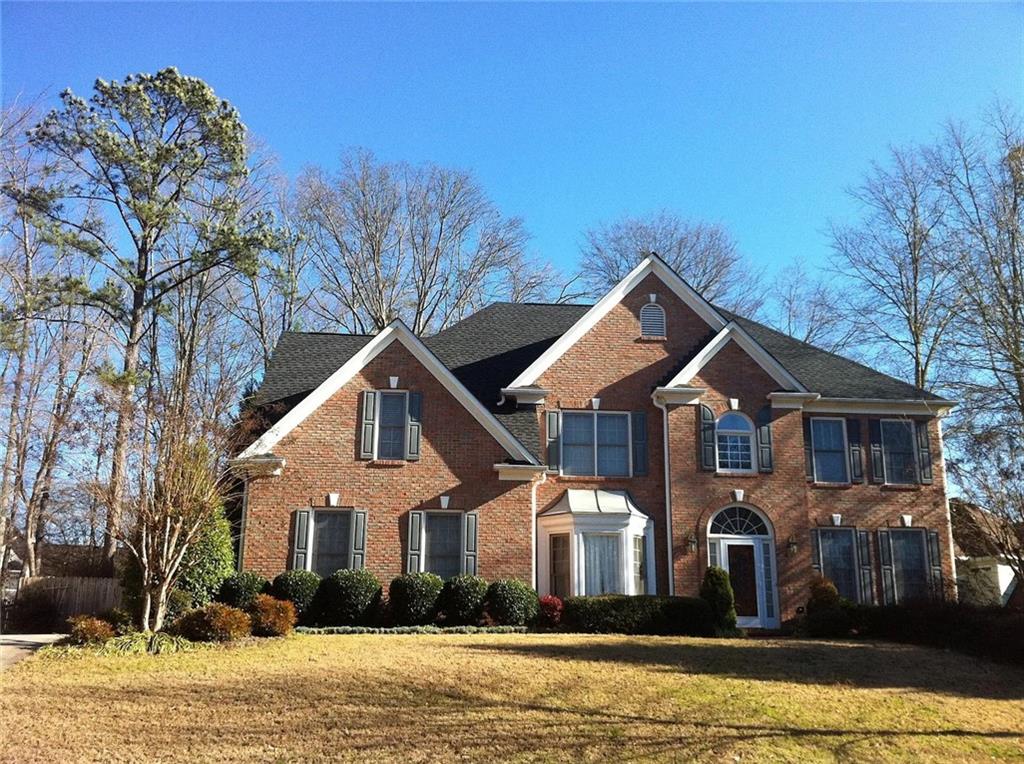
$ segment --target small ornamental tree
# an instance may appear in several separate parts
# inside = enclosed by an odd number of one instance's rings
[[[716,628],[721,632],[730,632],[736,629],[737,617],[735,609],[734,593],[729,578],[728,572],[718,566],[708,566],[700,588],[700,597],[708,603],[713,612]]]

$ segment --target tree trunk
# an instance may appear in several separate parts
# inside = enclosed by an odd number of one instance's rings
[[[143,598],[140,619],[140,627],[142,631],[149,631],[149,624],[152,605],[151,591],[145,583],[143,585]]]

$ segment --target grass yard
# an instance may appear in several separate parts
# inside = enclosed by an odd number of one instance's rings
[[[586,760],[975,761],[995,758],[1024,760],[1024,671],[937,650],[884,644],[562,635],[300,636],[233,649],[212,648],[188,654],[152,657],[32,658],[0,675],[1,761],[128,761],[453,760]]]

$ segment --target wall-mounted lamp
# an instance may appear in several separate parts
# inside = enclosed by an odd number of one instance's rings
[[[696,535],[690,532],[684,539],[688,553],[696,553],[698,546],[698,541]]]
[[[787,541],[787,551],[789,555],[794,555],[798,548],[798,542],[795,536],[791,534]]]

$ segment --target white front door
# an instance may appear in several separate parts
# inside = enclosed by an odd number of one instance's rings
[[[766,573],[771,570],[772,560],[765,555],[771,555],[769,542],[757,538],[724,538],[717,541],[720,545],[719,563],[728,572],[734,595],[738,626],[745,628],[769,628],[777,625],[774,604],[774,586],[772,580],[766,580]]]

